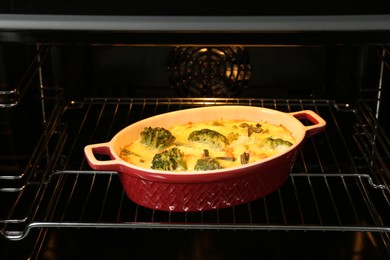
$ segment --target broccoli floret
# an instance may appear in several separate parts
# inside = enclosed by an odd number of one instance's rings
[[[188,135],[188,140],[194,142],[199,142],[216,148],[221,150],[225,148],[229,143],[228,138],[218,132],[214,130],[209,129],[205,128],[207,129],[196,130],[190,133],[189,137]]]
[[[180,151],[177,147],[175,147],[164,151],[160,153],[155,154],[152,160],[152,164],[151,167],[152,169],[161,170],[171,171],[178,170],[183,171],[187,170],[187,166],[186,162],[184,158],[184,153]]]
[[[209,170],[222,169],[222,168],[217,159],[212,157],[207,156],[207,157],[202,158],[197,160],[196,164],[195,165],[194,170],[198,171]]]
[[[268,148],[274,149],[278,149],[276,150],[287,148],[293,145],[292,143],[286,140],[280,138],[276,138],[268,137],[265,142],[266,145],[270,147]]]
[[[171,145],[175,140],[176,139],[169,130],[166,129],[161,127],[154,127],[156,128],[149,127],[145,127],[143,131],[141,133],[141,143],[144,144],[150,148],[164,149]]]

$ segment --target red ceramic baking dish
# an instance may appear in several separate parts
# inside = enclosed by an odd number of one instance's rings
[[[225,208],[249,202],[258,199],[279,189],[287,180],[295,161],[298,152],[302,146],[306,137],[319,133],[325,129],[326,123],[319,115],[310,110],[306,110],[288,113],[260,107],[244,106],[212,106],[186,109],[162,114],[147,118],[130,125],[118,132],[109,142],[87,145],[84,150],[85,156],[91,168],[95,170],[102,170],[117,171],[124,189],[129,199],[142,206],[157,210],[180,212],[190,212]],[[146,127],[170,127],[174,125],[188,123],[222,119],[240,119],[259,122],[265,122],[276,125],[284,125],[292,134],[296,141],[293,145],[282,153],[256,162],[225,169],[205,171],[177,172],[164,171],[142,168],[126,162],[119,157],[121,148],[132,142],[139,137],[140,132]],[[111,160],[97,160],[96,154],[108,155]],[[300,119],[307,119],[311,125],[304,125]]]

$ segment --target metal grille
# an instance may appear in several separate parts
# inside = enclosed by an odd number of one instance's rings
[[[362,103],[355,107],[345,104],[338,104],[329,100],[288,100],[197,98],[171,98],[169,99],[86,99],[81,102],[71,102],[57,115],[58,119],[52,131],[48,131],[38,147],[41,158],[24,173],[35,177],[27,179],[18,189],[8,189],[4,187],[0,192],[0,222],[2,235],[11,240],[24,239],[32,229],[45,228],[67,228],[71,227],[84,228],[114,228],[181,229],[282,230],[364,231],[378,232],[390,249],[390,193],[389,152],[390,142],[373,117],[370,116],[370,109]],[[155,211],[138,206],[126,197],[116,172],[100,172],[92,171],[84,160],[83,149],[86,144],[109,141],[117,132],[129,124],[149,116],[171,111],[193,107],[232,104],[267,107],[285,112],[312,109],[327,121],[327,131],[307,139],[297,159],[288,182],[280,189],[266,197],[247,204],[220,210],[192,213],[175,213]]]
[[[249,56],[243,48],[235,46],[233,47],[200,47],[196,48],[192,47],[178,47],[171,50],[168,69],[171,86],[183,97],[234,97],[241,92],[243,88],[246,88],[250,79],[251,69]]]

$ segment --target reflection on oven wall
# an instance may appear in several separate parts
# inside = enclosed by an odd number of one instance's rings
[[[65,47],[58,47],[58,57],[64,65],[60,70],[61,81],[69,97],[76,98],[85,96],[118,97],[171,97],[184,95],[171,86],[168,71],[170,53],[174,47],[166,46],[145,46],[139,47],[117,46],[70,46]],[[236,95],[237,97],[288,98],[334,98],[342,100],[353,100],[356,87],[356,74],[360,73],[357,69],[356,59],[350,58],[357,53],[355,49],[343,47],[338,48],[322,46],[302,47],[248,47],[244,48],[249,57],[251,73],[248,83],[242,91]]]
[[[40,107],[39,89],[35,85],[31,88],[26,88],[26,72],[36,52],[35,46],[31,45],[27,46],[2,44],[0,46],[0,145],[0,176],[9,174],[18,173],[23,169],[19,168],[29,159],[36,143],[42,133],[42,126],[35,122],[42,122],[42,114]]]

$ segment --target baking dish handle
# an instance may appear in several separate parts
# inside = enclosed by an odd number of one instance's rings
[[[304,120],[305,119],[312,123],[312,125],[305,125],[306,131],[306,136],[311,136],[321,132],[325,130],[326,125],[326,121],[318,115],[318,114],[311,110],[301,110],[303,111],[299,111],[290,113],[291,115],[300,120]]]
[[[110,143],[99,143],[97,144],[92,144],[85,146],[84,151],[85,156],[91,168],[97,170],[117,170],[120,164],[120,160],[114,157],[111,152],[109,146],[110,148]],[[95,154],[107,155],[111,159],[107,160],[98,160],[95,156]]]

